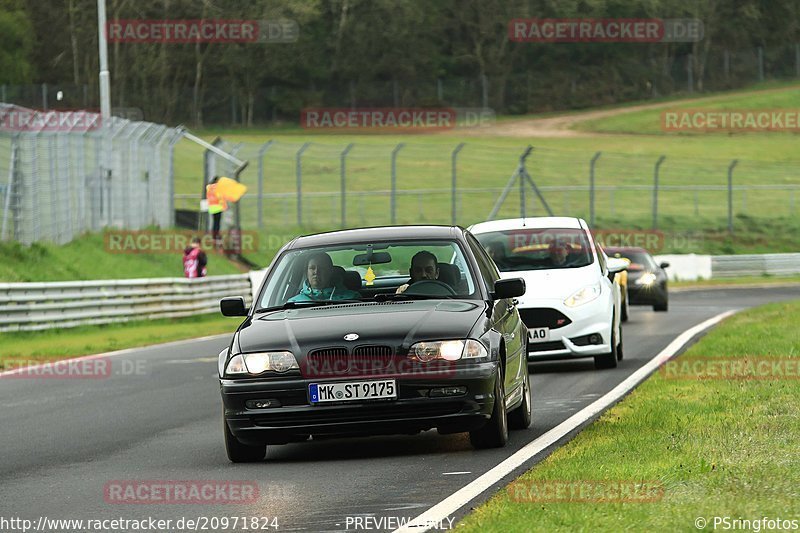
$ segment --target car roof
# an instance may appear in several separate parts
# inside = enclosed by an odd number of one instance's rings
[[[473,225],[468,228],[474,234],[525,228],[544,229],[548,228],[561,229],[581,229],[585,226],[585,222],[578,218],[574,217],[527,217],[521,218],[495,220],[478,223]]]
[[[464,229],[458,226],[416,225],[407,225],[405,226],[387,226],[351,229],[313,234],[297,237],[287,245],[287,249],[292,249],[321,246],[356,243],[386,240],[401,240],[454,239],[463,238]]]

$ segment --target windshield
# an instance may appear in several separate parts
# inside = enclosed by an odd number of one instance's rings
[[[395,299],[478,298],[475,281],[460,246],[454,241],[397,241],[393,242],[369,242],[294,250],[284,253],[273,267],[260,297],[258,309],[270,309],[283,307]]]
[[[654,260],[648,253],[640,251],[629,251],[625,250],[621,251],[611,249],[606,251],[609,257],[619,257],[627,259],[631,262],[628,269],[630,271],[648,270],[649,271],[656,270],[657,267]]]
[[[477,234],[476,237],[496,264],[501,272],[553,269],[575,268],[587,266],[593,263],[594,259],[590,244],[585,232],[581,229],[541,228],[525,228]]]

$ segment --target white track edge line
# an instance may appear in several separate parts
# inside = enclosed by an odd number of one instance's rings
[[[509,457],[482,475],[401,527],[393,533],[423,533],[445,520],[476,497],[533,457],[553,444],[588,420],[604,410],[617,401],[643,381],[662,364],[673,357],[688,342],[696,335],[713,326],[736,312],[734,309],[719,314],[696,325],[680,334],[655,356],[609,392],[574,415],[529,443]]]

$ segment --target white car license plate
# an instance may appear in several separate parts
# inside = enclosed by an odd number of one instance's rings
[[[537,327],[535,328],[529,328],[529,338],[530,342],[544,342],[549,341],[550,337],[550,328],[546,327]]]
[[[335,383],[315,383],[309,384],[310,401],[313,403],[336,402],[341,401],[353,401],[369,399],[393,399],[397,398],[396,380],[381,380],[379,381],[370,381]]]

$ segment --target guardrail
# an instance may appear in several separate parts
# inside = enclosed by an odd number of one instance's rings
[[[800,253],[786,253],[782,254],[758,254],[724,255],[715,256],[690,254],[682,255],[655,255],[656,262],[667,261],[671,264],[667,271],[669,279],[688,281],[700,279],[713,279],[749,276],[788,276],[800,274]]]
[[[800,274],[800,253],[788,254],[731,255],[727,256],[712,256],[711,260],[712,276],[718,278],[743,276],[762,275],[783,276]]]
[[[219,311],[219,300],[226,296],[245,296],[248,306],[253,298],[249,274],[236,274],[192,279],[182,278],[166,278],[54,282],[0,283],[0,332],[67,328],[85,325],[159,318],[182,317]]]

